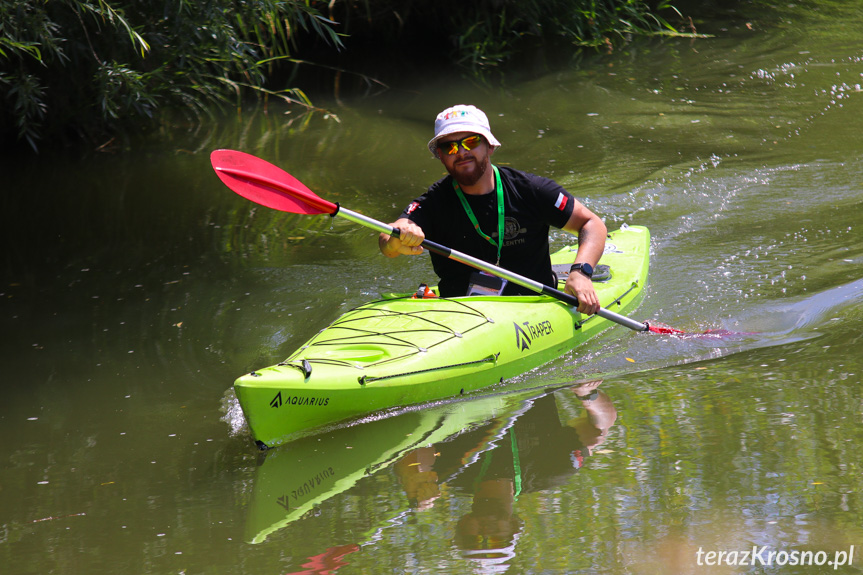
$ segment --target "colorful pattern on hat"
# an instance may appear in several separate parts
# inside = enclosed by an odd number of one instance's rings
[[[428,148],[434,156],[438,158],[437,145],[438,140],[447,135],[460,132],[476,133],[482,135],[493,149],[501,145],[499,141],[491,134],[488,118],[484,112],[472,105],[457,105],[446,109],[437,116],[435,123],[435,131],[434,138],[428,142]]]

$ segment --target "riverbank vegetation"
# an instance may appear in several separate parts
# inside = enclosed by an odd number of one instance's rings
[[[311,110],[316,109],[302,74],[311,69],[330,77],[334,86],[341,74],[354,74],[368,84],[376,83],[373,77],[353,67],[357,61],[385,62],[397,53],[400,62],[451,64],[476,77],[486,77],[501,69],[527,42],[562,42],[576,49],[611,50],[635,35],[679,33],[668,21],[681,21],[667,0],[489,0],[422,2],[398,0],[361,0],[354,2],[299,0],[209,0],[0,0],[0,145],[27,146],[34,150],[57,144],[84,142],[93,147],[106,146],[132,127],[164,121],[166,117],[193,125],[220,109],[233,106],[240,111],[251,96],[264,101],[277,97]]]

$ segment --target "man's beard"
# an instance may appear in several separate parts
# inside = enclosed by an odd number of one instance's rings
[[[452,170],[448,170],[450,174],[461,187],[469,187],[474,185],[481,180],[486,172],[489,165],[489,161],[482,161],[478,158],[474,158],[476,169],[466,174],[457,172],[454,166]]]

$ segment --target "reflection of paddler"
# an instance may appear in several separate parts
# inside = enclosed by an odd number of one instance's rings
[[[523,526],[523,522],[518,516],[513,514],[513,502],[516,494],[514,480],[505,478],[479,480],[475,490],[471,511],[459,520],[456,527],[456,537],[455,542],[460,549],[472,551],[486,551],[482,554],[472,553],[472,557],[491,559],[497,557],[506,557],[511,555],[511,550]]]
[[[582,383],[541,397],[508,428],[510,420],[494,420],[445,442],[411,451],[401,458],[394,467],[412,507],[429,509],[440,496],[440,482],[473,495],[471,511],[459,520],[456,527],[455,543],[471,557],[492,560],[514,555],[514,547],[524,522],[512,511],[520,494],[553,488],[566,482],[583,464],[584,459],[606,440],[609,430],[616,420],[616,411],[609,397],[598,389],[601,380]]]
[[[470,558],[496,562],[505,561],[515,555],[515,545],[524,523],[513,511],[513,504],[520,494],[547,489],[563,483],[582,466],[584,458],[606,439],[608,431],[616,419],[616,411],[609,397],[597,389],[601,381],[591,381],[569,388],[537,399],[531,409],[524,413],[494,449],[486,452],[473,468],[473,473],[466,472],[455,480],[453,484],[472,479],[474,498],[471,511],[458,521],[455,542]],[[556,425],[548,422],[561,422],[558,403],[570,404],[577,400],[584,410],[580,415],[564,418],[565,425]]]
[[[583,459],[605,441],[609,430],[616,420],[616,410],[608,396],[597,389],[602,380],[598,380],[584,383],[538,398],[527,412],[521,414],[510,429],[502,433],[502,422],[495,420],[443,443],[410,451],[396,463],[395,469],[408,497],[415,506],[428,507],[440,494],[438,482],[443,481],[472,493],[482,481],[506,477],[514,484],[513,496],[517,498],[519,493],[546,489],[560,484],[583,464]]]
[[[584,407],[584,413],[576,417],[567,420],[566,425],[576,431],[579,441],[585,448],[582,454],[592,455],[595,450],[607,439],[608,432],[616,420],[617,413],[616,409],[608,396],[597,389],[602,380],[588,382],[569,388]]]
[[[456,527],[456,544],[472,557],[490,559],[511,556],[524,522],[513,512],[513,505],[520,494],[553,488],[566,482],[583,464],[584,459],[606,440],[610,428],[616,420],[616,411],[609,397],[597,389],[602,381],[590,381],[541,397],[504,432],[506,423],[495,420],[446,442],[415,450],[405,455],[394,467],[413,506],[423,509],[430,507],[440,495],[439,480],[473,494],[472,510],[460,519]]]
[[[436,453],[434,447],[422,447],[414,450],[406,454],[395,464],[394,468],[412,507],[422,510],[430,508],[435,500],[441,495],[438,484],[438,474],[432,469],[435,463]]]
[[[513,480],[515,498],[520,493],[544,490],[563,484],[582,466],[584,458],[592,454],[606,439],[610,428],[616,420],[616,411],[609,397],[597,388],[602,381],[594,381],[577,385],[537,399],[529,410],[520,416],[507,434],[497,442],[495,449],[484,453],[480,459],[450,483],[471,489],[469,485],[488,478],[507,477]],[[440,444],[437,449],[441,454],[434,468],[442,478],[452,476],[443,467],[451,457],[447,444]]]

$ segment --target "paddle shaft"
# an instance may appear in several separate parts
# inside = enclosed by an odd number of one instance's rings
[[[344,218],[379,232],[399,237],[399,230],[376,220],[344,208],[337,204],[319,197],[298,180],[271,163],[246,153],[229,150],[215,150],[211,155],[211,161],[218,176],[228,187],[244,197],[261,205],[287,212],[310,215],[319,214],[339,215]],[[580,305],[576,297],[471,256],[424,239],[422,246],[434,253],[505,279],[540,294],[547,295],[574,307]],[[665,332],[649,325],[612,312],[601,307],[597,315],[635,331]],[[668,333],[679,332],[671,329]]]
[[[579,305],[578,299],[574,296],[492,264],[426,239],[422,241],[422,246],[432,252],[442,256],[505,279],[535,292],[552,297],[574,307]],[[342,207],[338,206],[337,211],[331,215],[338,215],[346,219],[379,232],[399,237],[399,230],[393,227],[376,220]],[[635,331],[649,331],[649,325],[616,313],[604,308],[600,308],[597,315]]]

